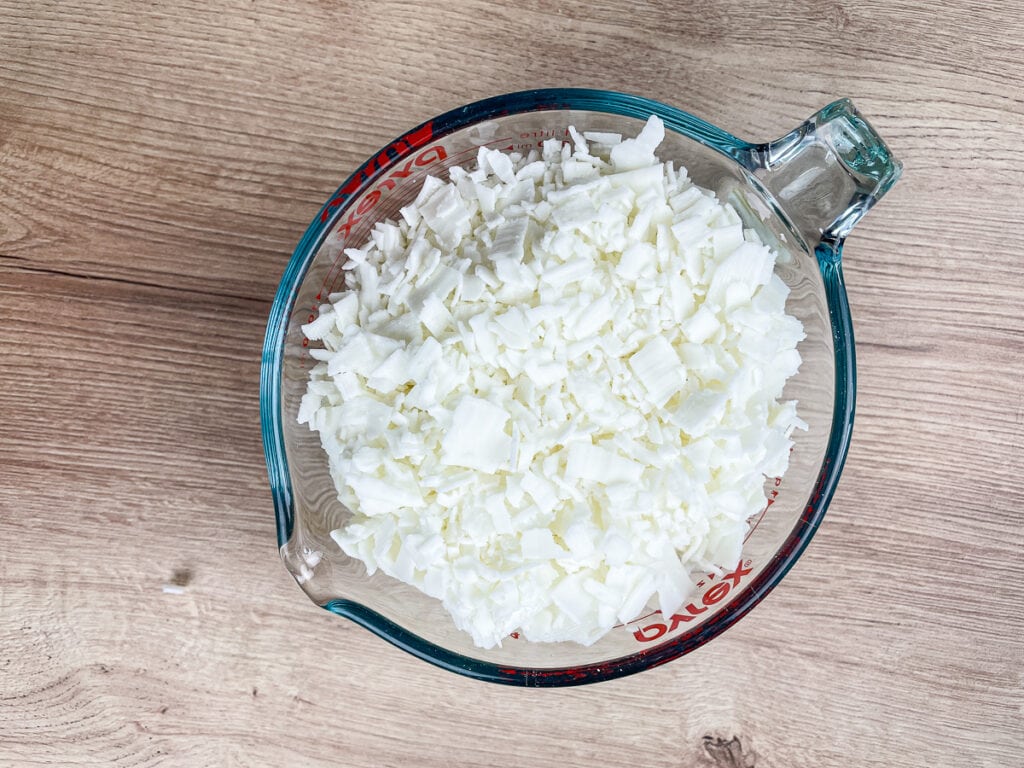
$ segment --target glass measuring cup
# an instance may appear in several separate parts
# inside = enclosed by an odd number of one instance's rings
[[[855,385],[853,336],[841,268],[842,244],[852,227],[900,176],[901,167],[875,132],[846,99],[832,104],[779,140],[760,144],[743,141],[684,112],[647,99],[605,90],[533,90],[492,98],[448,112],[404,134],[369,159],[336,192],[311,223],[287,267],[270,313],[261,370],[261,422],[282,558],[304,591],[317,605],[351,619],[422,659],[467,676],[510,684],[545,686],[578,684],[622,676],[672,660],[705,643],[743,616],[775,586],[804,550],[822,518],[839,479],[851,436]],[[444,176],[448,167],[472,162],[480,145],[524,152],[553,137],[569,140],[568,128],[636,135],[651,114],[659,114],[668,129],[658,157],[684,165],[695,183],[733,204],[745,224],[782,255],[775,270],[791,289],[786,310],[800,319],[808,337],[798,346],[804,363],[784,391],[784,399],[795,399],[809,430],[797,433],[786,477],[767,480],[768,506],[752,520],[740,563],[721,574],[705,574],[688,604],[671,617],[652,612],[616,629],[593,645],[529,643],[514,636],[490,651],[475,647],[469,635],[457,630],[439,602],[380,572],[368,577],[364,565],[342,554],[329,532],[344,525],[351,513],[339,502],[318,437],[295,420],[312,362],[299,326],[314,319],[317,307],[342,285],[343,248],[362,246],[375,222],[392,217],[416,196],[426,175]]]

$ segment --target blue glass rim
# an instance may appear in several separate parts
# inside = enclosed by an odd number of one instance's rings
[[[744,141],[688,113],[653,100],[619,92],[590,89],[536,89],[492,97],[451,110],[404,133],[361,165],[320,209],[299,242],[283,274],[270,311],[262,354],[260,382],[260,411],[263,446],[275,512],[279,548],[292,537],[294,525],[293,493],[284,442],[281,407],[281,380],[285,335],[300,285],[323,242],[353,200],[399,160],[425,144],[473,124],[504,115],[547,110],[590,110],[646,120],[652,114],[660,116],[667,128],[701,143],[749,169],[752,151],[761,145]],[[849,449],[855,406],[855,361],[853,332],[841,266],[842,239],[817,245],[816,253],[828,303],[835,358],[835,394],[832,423],[826,453],[804,512],[783,544],[763,570],[721,611],[705,623],[658,646],[609,661],[571,667],[536,669],[504,666],[463,656],[421,638],[359,603],[339,598],[325,602],[321,607],[353,621],[407,652],[438,667],[477,679],[511,685],[546,687],[576,685],[618,678],[666,663],[698,648],[734,624],[760,602],[796,563],[818,528],[835,491]]]

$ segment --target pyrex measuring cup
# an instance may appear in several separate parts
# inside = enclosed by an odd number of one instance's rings
[[[737,621],[774,587],[801,554],[819,524],[836,487],[851,436],[854,401],[854,355],[852,329],[841,270],[842,244],[854,224],[897,181],[901,168],[876,133],[847,100],[833,103],[778,141],[760,144],[743,141],[680,110],[643,98],[596,90],[538,90],[500,96],[453,110],[415,128],[384,147],[344,183],[314,218],[290,261],[272,307],[263,354],[261,381],[261,413],[264,445],[277,518],[279,543],[285,564],[314,603],[353,620],[413,654],[452,671],[487,680],[520,685],[568,685],[613,678],[667,662],[703,644]],[[733,204],[746,224],[781,255],[776,270],[791,290],[786,310],[800,319],[808,336],[798,347],[804,363],[785,388],[784,399],[795,399],[809,430],[797,433],[786,477],[767,480],[768,506],[752,521],[740,561],[722,574],[704,574],[692,599],[672,617],[652,611],[591,645],[530,643],[512,636],[498,648],[483,651],[455,627],[439,602],[380,572],[370,577],[362,563],[347,558],[330,538],[329,531],[343,526],[351,514],[338,500],[317,435],[297,423],[297,411],[311,364],[300,325],[313,319],[318,305],[342,286],[343,248],[363,245],[375,221],[397,217],[399,208],[413,199],[427,174],[443,176],[449,166],[471,163],[480,145],[525,152],[552,137],[568,139],[567,127],[635,136],[652,113],[661,116],[668,130],[658,156],[685,166],[694,182]]]

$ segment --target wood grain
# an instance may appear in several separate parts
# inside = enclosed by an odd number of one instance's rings
[[[1024,452],[1024,267],[1019,241],[1024,222],[1024,60],[1020,3],[959,0],[929,7],[910,2],[579,2],[459,0],[434,4],[259,0],[168,1],[144,4],[0,1],[0,766],[657,766],[715,768],[845,766],[1007,768],[1024,764],[1022,489]],[[278,562],[258,426],[258,365],[266,313],[291,249],[321,202],[362,159],[404,128],[475,97],[554,84],[621,89],[668,101],[750,139],[777,137],[836,96],[851,96],[906,164],[906,176],[850,238],[844,260],[858,341],[858,414],[854,446],[826,523],[785,583],[743,622],[690,657],[631,678],[567,691],[514,690],[468,681],[425,665],[307,602]]]

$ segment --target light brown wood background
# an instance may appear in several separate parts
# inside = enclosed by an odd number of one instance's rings
[[[240,0],[124,2],[0,0],[0,766],[502,766],[740,768],[843,766],[1013,768],[1023,765],[1024,281],[1024,9],[1019,2],[764,2],[565,2]],[[675,104],[747,138],[772,139],[837,96],[851,96],[907,166],[904,178],[852,235],[844,257],[860,352],[858,418],[847,469],[824,526],[784,584],[739,625],[689,657],[631,678],[572,690],[519,690],[469,681],[426,665],[309,603],[279,563],[259,432],[257,383],[265,317],[290,252],[316,209],[361,160],[404,128],[474,98],[535,86],[591,86],[627,90]]]

